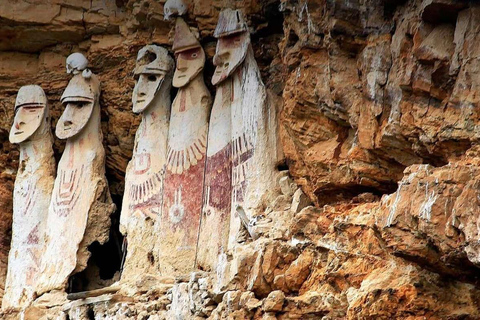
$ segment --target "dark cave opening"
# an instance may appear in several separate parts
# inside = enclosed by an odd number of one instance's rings
[[[109,286],[120,279],[121,270],[124,254],[123,242],[124,238],[120,232],[119,227],[122,197],[121,195],[112,195],[112,199],[118,208],[111,216],[111,225],[109,239],[106,243],[102,245],[97,242],[92,243],[88,249],[91,253],[87,266],[83,271],[73,275],[69,278],[67,292],[72,293],[93,290]]]
[[[89,308],[87,312],[87,316],[89,320],[95,320],[95,314],[93,310],[94,309]]]

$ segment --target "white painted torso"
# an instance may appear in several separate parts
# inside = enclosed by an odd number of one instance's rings
[[[27,146],[21,146],[20,166],[15,183],[13,199],[13,216],[11,248],[9,254],[8,270],[3,301],[3,308],[20,307],[30,299],[36,288],[36,282],[40,273],[41,262],[45,248],[44,236],[48,210],[54,182],[55,170],[55,162],[51,145],[51,139],[48,135],[41,144],[26,142]]]

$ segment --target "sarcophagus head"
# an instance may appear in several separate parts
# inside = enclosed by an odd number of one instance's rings
[[[94,112],[94,109],[98,107],[100,91],[100,83],[97,77],[88,70],[85,62],[85,66],[82,65],[83,69],[77,70],[82,72],[70,72],[75,74],[67,86],[61,98],[61,101],[65,109],[56,126],[56,136],[61,139],[67,139],[77,136],[88,124]],[[79,55],[78,53],[73,55]]]
[[[20,88],[17,95],[15,105],[15,113],[14,122],[11,129],[9,139],[11,143],[21,143],[30,140],[34,140],[36,136],[46,133],[49,128],[48,119],[49,115],[46,96],[42,88],[37,85],[28,85]]]
[[[203,70],[205,62],[205,53],[199,42],[190,30],[188,26],[182,18],[177,18],[176,22],[173,49],[176,59],[176,67],[173,80],[173,86],[179,88],[185,86]]]
[[[250,37],[247,26],[242,13],[239,10],[225,9],[220,14],[218,22],[214,34],[218,41],[216,48],[216,53],[214,57],[213,62],[216,67],[215,72],[212,78],[212,84],[217,85],[232,75],[243,62],[247,54],[248,48],[250,44]]]
[[[135,71],[136,84],[132,95],[133,109],[133,113],[141,113],[152,104],[160,91],[165,88],[161,87],[165,83],[170,89],[170,81],[165,81],[167,77],[171,77],[174,65],[173,60],[168,54],[168,51],[161,47],[154,45],[147,45],[138,52]]]

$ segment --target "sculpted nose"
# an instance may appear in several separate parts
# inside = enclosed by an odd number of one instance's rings
[[[70,126],[73,124],[72,120],[74,116],[73,111],[73,105],[69,103],[66,107],[64,112],[61,118],[63,121],[64,126]]]
[[[177,69],[181,71],[182,71],[186,70],[188,65],[187,61],[186,61],[183,59],[177,59]]]
[[[213,60],[213,64],[216,66],[222,65],[221,64],[221,59],[219,55],[218,54],[214,56]]]
[[[19,121],[21,122],[16,122],[15,124],[15,128],[18,129],[19,129],[26,124],[24,123],[26,122]]]
[[[145,81],[143,74],[139,79],[137,85],[137,95],[140,97],[144,97],[146,94],[147,88],[147,84],[146,79]]]

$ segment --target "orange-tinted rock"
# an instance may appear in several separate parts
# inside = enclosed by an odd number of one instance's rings
[[[1,217],[0,222],[0,297],[3,297],[3,292],[5,283],[7,268],[8,257],[8,253],[10,248],[11,230],[12,219],[13,191],[13,184],[11,180],[6,178],[0,178],[0,213]]]
[[[208,270],[199,280],[196,274],[179,277],[175,283],[159,284],[162,280],[153,279],[148,291],[134,292],[135,302],[122,297],[90,305],[95,317],[161,319],[177,311],[192,318],[283,319],[300,318],[361,319],[442,319],[479,318],[480,292],[477,279],[480,249],[477,244],[479,154],[477,147],[480,130],[478,109],[480,88],[478,56],[480,5],[473,1],[436,0],[294,1],[208,1],[192,0],[184,19],[199,35],[206,54],[205,80],[208,84],[213,71],[212,60],[216,44],[212,37],[220,10],[226,6],[243,9],[251,30],[253,51],[266,87],[281,112],[280,129],[286,162],[279,165],[295,182],[273,192],[265,210],[253,224],[260,236],[256,241],[247,236],[234,252],[227,252],[222,258],[227,270]],[[57,0],[48,5],[15,1],[0,10],[0,50],[9,50],[0,54],[0,109],[5,116],[0,117],[0,134],[11,126],[14,95],[21,85],[35,83],[44,87],[52,107],[53,125],[60,115],[59,97],[69,78],[64,73],[64,58],[74,51],[85,51],[102,83],[102,128],[107,155],[107,176],[113,197],[122,197],[126,164],[132,155],[133,137],[140,120],[131,114],[132,73],[136,52],[146,44],[154,43],[170,48],[172,39],[171,24],[162,19],[164,1],[143,0],[85,1]],[[1,140],[0,175],[9,181],[16,170],[17,150]],[[261,307],[275,289],[286,295],[281,310],[279,303],[265,312]],[[314,205],[301,208],[291,201],[298,186]],[[59,307],[46,310],[40,306],[25,313],[34,317],[63,314]],[[89,316],[89,306],[78,306],[66,311],[71,315]],[[181,294],[174,304],[170,290]],[[63,147],[57,140],[55,150],[57,156]],[[224,275],[220,284],[213,280]]]

